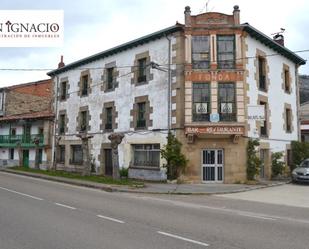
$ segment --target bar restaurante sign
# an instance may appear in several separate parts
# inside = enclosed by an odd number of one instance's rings
[[[188,134],[213,134],[232,135],[240,135],[244,134],[244,127],[242,126],[208,126],[206,127],[186,127],[185,129],[185,133]]]

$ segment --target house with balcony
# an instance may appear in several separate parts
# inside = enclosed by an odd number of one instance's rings
[[[51,110],[52,96],[52,84],[51,80],[44,80],[33,82],[2,88],[0,90],[0,104],[1,108],[0,113],[0,167],[7,167],[21,165],[28,167],[34,167],[36,158],[38,165],[42,168],[46,168],[50,166],[51,159],[52,123],[54,115]]]
[[[191,15],[190,7],[185,7],[185,22],[167,28],[66,65],[61,62],[59,68],[48,73],[53,79],[55,96],[54,108],[56,112],[56,158],[58,168],[73,171],[80,171],[83,157],[82,142],[78,134],[85,133],[92,136],[88,143],[95,172],[112,176],[112,151],[108,135],[114,132],[124,133],[124,138],[118,148],[120,168],[129,168],[129,177],[152,180],[166,180],[163,158],[160,157],[160,149],[165,145],[168,131],[173,132],[183,145],[183,152],[189,160],[184,180],[208,183],[215,182],[230,183],[246,180],[246,147],[249,138],[260,139],[259,153],[263,162],[260,178],[270,178],[270,158],[272,152],[281,151],[288,157],[290,142],[298,139],[297,104],[297,81],[298,67],[306,62],[285,47],[282,34],[277,34],[274,38],[270,38],[247,23],[241,25],[239,7],[235,6],[232,15],[214,12]]]

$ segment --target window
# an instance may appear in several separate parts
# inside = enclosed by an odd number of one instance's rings
[[[143,82],[147,81],[146,80],[146,58],[143,58],[138,60],[138,80],[137,78],[138,83]]]
[[[109,90],[114,88],[114,68],[108,68],[107,71],[107,85],[106,89]]]
[[[58,148],[58,154],[59,152],[58,157],[58,163],[65,163],[65,146],[63,145],[59,145]]]
[[[192,113],[192,121],[209,121],[210,105],[210,84],[208,83],[193,83],[193,95],[192,102],[193,100]]]
[[[16,137],[16,128],[11,128],[10,131],[10,135],[14,137],[15,135]]]
[[[261,57],[258,57],[258,62],[259,78],[259,90],[265,91],[267,90],[266,87],[266,72],[265,74],[266,68],[266,62],[265,58]]]
[[[141,103],[137,103],[137,122],[136,127],[139,128],[145,128],[146,126],[146,102],[139,102]]]
[[[60,100],[66,100],[67,96],[67,82],[63,82],[61,83],[60,96]]]
[[[133,165],[139,167],[159,167],[160,165],[160,144],[135,144],[137,145],[133,145],[134,158],[133,159]]]
[[[259,102],[261,103],[259,104],[264,106],[265,118],[265,120],[261,122],[260,131],[260,135],[262,136],[266,136],[268,135],[267,130],[268,117],[267,112],[267,103],[265,102]]]
[[[235,84],[233,83],[219,83],[218,86],[218,109],[220,117],[220,121],[236,121],[236,111],[235,90]]]
[[[110,130],[114,127],[112,127],[113,115],[112,116],[113,108],[111,107],[107,107],[109,108],[105,108],[105,116],[106,114],[105,119],[106,117],[105,124],[105,128],[106,130]]]
[[[83,162],[83,155],[82,146],[80,145],[71,145],[71,158],[70,162],[73,164],[82,164]]]
[[[83,96],[87,96],[88,94],[88,88],[89,88],[88,84],[88,80],[89,76],[88,75],[84,75],[83,77],[82,75],[82,90],[81,95]]]
[[[87,122],[88,124],[87,115],[87,111],[81,111],[80,114],[80,131],[86,131],[87,129],[87,125],[88,127]]]
[[[10,154],[10,160],[14,160],[14,148],[12,148],[9,150]]]
[[[210,52],[209,54],[210,47],[209,36],[193,36],[192,39],[192,67],[195,69],[205,69],[209,68],[210,64]]]
[[[289,70],[285,69],[284,72],[284,84],[285,92],[289,93],[290,91],[290,77]]]
[[[39,135],[43,135],[44,133],[44,128],[40,127],[38,129],[38,133]]]
[[[217,52],[218,68],[221,69],[233,69],[235,66],[235,44],[234,46],[235,41],[234,36],[230,35],[228,36],[217,36]]]
[[[61,114],[59,117],[59,134],[64,134],[65,132],[65,114]]]
[[[291,118],[291,109],[287,108],[286,108],[285,112],[286,122],[286,132],[290,132],[292,131]]]

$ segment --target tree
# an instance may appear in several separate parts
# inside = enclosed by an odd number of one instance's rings
[[[173,180],[178,178],[181,172],[183,172],[186,166],[188,161],[185,156],[181,151],[182,144],[178,141],[176,137],[170,131],[167,137],[167,144],[161,150],[161,157],[165,159],[167,163],[163,166],[167,168],[167,177],[169,180]]]
[[[284,167],[285,163],[282,161],[281,160],[283,156],[283,153],[281,152],[275,152],[274,154],[273,152],[271,156],[272,160],[272,177],[275,177],[282,174]]]
[[[256,175],[258,175],[260,169],[261,161],[257,155],[257,152],[256,147],[259,146],[259,141],[256,139],[249,139],[247,147],[247,180],[254,180]]]

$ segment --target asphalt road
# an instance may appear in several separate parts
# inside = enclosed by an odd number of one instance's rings
[[[166,248],[173,249],[204,248],[233,249],[237,248],[250,249],[292,249],[309,248],[309,209],[229,199],[230,198],[203,196],[173,196],[143,195],[119,193],[111,193],[20,176],[7,174],[0,172],[0,249],[106,249],[143,249]]]

